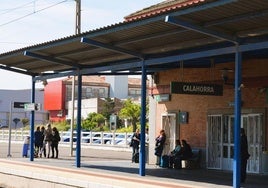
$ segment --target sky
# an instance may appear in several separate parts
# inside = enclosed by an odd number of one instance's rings
[[[0,54],[21,48],[69,36],[75,34],[75,15],[76,5],[75,0],[1,0],[0,13]],[[163,1],[164,0],[81,0],[81,32],[84,32],[121,22],[124,20],[124,16]],[[19,89],[27,89],[31,88],[31,77],[26,75],[11,72],[0,69],[0,89],[10,89],[14,90]],[[41,87],[41,84],[37,85],[37,87]]]

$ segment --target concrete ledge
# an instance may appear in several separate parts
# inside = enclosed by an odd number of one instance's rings
[[[1,176],[0,183],[0,187],[9,187],[34,188],[38,187],[47,188],[69,188],[73,187],[94,188],[135,188],[139,187],[146,188],[156,188],[160,187],[171,188],[188,188],[193,186],[183,185],[179,186],[177,184],[170,182],[163,182],[155,180],[146,179],[145,177],[137,176],[137,177],[112,174],[97,172],[90,172],[85,170],[79,169],[72,169],[68,168],[56,167],[49,166],[27,162],[15,161],[7,159],[0,159],[0,172]]]

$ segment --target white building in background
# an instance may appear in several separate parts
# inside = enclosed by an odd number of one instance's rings
[[[120,76],[107,76],[105,77],[105,81],[110,84],[110,98],[114,98],[115,97],[121,99],[125,99],[129,98],[129,80],[127,75],[122,75]]]
[[[82,107],[81,112],[82,118],[86,118],[88,114],[93,112],[100,113],[102,110],[105,98],[110,98],[114,99],[123,100],[130,98],[134,100],[139,102],[141,97],[141,78],[130,78],[124,75],[117,76],[83,76],[82,79],[81,98],[82,96]],[[66,78],[66,79],[51,81],[50,80],[44,89],[44,107],[49,113],[49,120],[52,122],[56,122],[63,121],[71,119],[72,115],[72,88],[73,78]],[[75,84],[74,117],[76,117],[77,113],[77,97],[78,91],[77,84]]]
[[[23,125],[21,121],[22,119],[26,119],[26,118],[30,120],[30,111],[25,111],[24,108],[14,108],[14,102],[16,103],[20,102],[25,103],[31,103],[31,89],[27,89],[25,90],[0,90],[0,122],[1,126],[5,126],[9,125],[10,113],[11,115],[11,124],[12,128],[21,128]],[[43,106],[44,96],[44,92],[41,90],[36,89],[35,94],[35,102],[41,104],[41,110],[39,111],[35,111],[35,124],[44,124],[48,122],[48,112],[44,111],[42,107]]]

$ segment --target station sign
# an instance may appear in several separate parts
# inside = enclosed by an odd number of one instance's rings
[[[24,106],[24,110],[27,111],[34,111],[35,109],[35,103],[26,103]]]
[[[14,102],[13,104],[13,108],[20,108],[24,109],[24,105],[30,102]]]
[[[223,94],[223,87],[222,85],[212,84],[193,83],[183,82],[171,82],[170,85],[171,93],[178,94],[182,94],[201,95],[207,95],[222,96]]]
[[[171,97],[171,95],[169,94],[160,94],[158,95],[154,95],[155,98],[157,102],[165,102],[170,101]]]

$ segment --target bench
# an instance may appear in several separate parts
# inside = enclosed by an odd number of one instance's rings
[[[181,160],[183,161],[181,162],[185,164],[181,166],[184,166],[184,168],[193,169],[197,168],[201,168],[201,164],[200,166],[201,160],[201,149],[192,149],[193,156],[190,158],[186,160]]]

